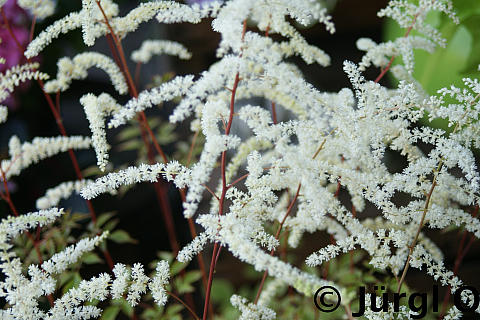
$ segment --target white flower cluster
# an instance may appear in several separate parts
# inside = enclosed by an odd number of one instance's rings
[[[247,299],[243,297],[236,295],[231,295],[230,301],[232,305],[240,310],[241,314],[239,318],[241,320],[271,320],[276,319],[276,313],[272,310],[264,306],[258,305],[251,303],[249,303]]]
[[[29,213],[16,217],[10,216],[2,220],[0,224],[0,244],[2,248],[2,254],[6,254],[6,250],[10,248],[9,240],[14,238],[21,233],[27,230],[37,226],[41,227],[53,222],[64,213],[63,209],[53,208],[48,210],[41,210],[37,212]]]
[[[0,105],[0,123],[6,122],[8,115],[8,108],[6,106]]]
[[[38,18],[42,19],[46,18],[50,16],[54,13],[55,9],[56,2],[52,0],[19,0],[18,5],[24,9],[29,11],[30,13]]]
[[[193,81],[193,76],[186,76],[184,77],[177,77],[170,81],[148,91],[144,91],[139,94],[138,98],[133,98],[127,103],[125,107],[121,108],[118,112],[114,113],[112,118],[108,124],[109,128],[116,127],[124,124],[135,116],[139,112],[164,102],[187,93]]]
[[[10,68],[0,75],[0,101],[4,100],[13,92],[14,88],[20,85],[20,83],[24,82],[28,80],[36,79],[44,80],[48,79],[48,75],[37,70],[39,63],[26,63],[28,64],[18,65]]]
[[[105,14],[109,20],[109,24],[117,35],[123,38],[127,34],[136,30],[140,24],[148,21],[155,17],[162,23],[175,23],[182,22],[199,23],[202,18],[215,15],[220,8],[221,2],[217,1],[208,2],[202,6],[196,5],[190,6],[171,1],[157,1],[143,2],[133,9],[124,17],[117,17],[119,11],[117,4],[110,0],[101,0],[100,4]],[[100,9],[95,0],[82,0],[82,9],[78,12],[74,12],[55,22],[43,31],[30,43],[25,52],[25,57],[30,58],[36,56],[48,45],[61,34],[65,34],[75,29],[82,28],[83,38],[86,45],[91,46],[95,43],[95,39],[107,34],[109,30],[105,23],[103,14]]]
[[[43,49],[51,43],[54,39],[58,38],[61,34],[65,34],[71,31],[81,27],[84,17],[87,13],[83,10],[70,13],[66,16],[56,21],[40,33],[28,46],[24,54],[28,59],[38,55]],[[118,15],[118,5],[111,0],[99,0],[106,15],[106,16],[110,18]],[[98,22],[104,20],[102,13],[97,9],[91,17]]]
[[[157,265],[156,269],[156,273],[154,277],[148,286],[157,305],[162,306],[166,304],[168,296],[165,287],[168,283],[170,278],[169,267],[168,262],[161,260]]]
[[[84,302],[95,300],[103,301],[109,298],[116,299],[122,297],[128,287],[127,300],[131,306],[136,306],[139,302],[141,295],[146,293],[147,286],[152,291],[152,295],[157,299],[159,306],[163,306],[166,302],[165,289],[162,287],[168,282],[169,266],[165,261],[161,261],[157,266],[157,273],[153,280],[144,274],[144,270],[142,265],[137,263],[129,270],[125,265],[119,264],[115,264],[113,271],[116,278],[112,280],[110,275],[103,273],[89,280],[83,280],[78,286],[67,291],[61,298],[56,300],[54,305],[49,311],[46,319],[63,319],[67,316],[74,319],[86,319],[95,318],[101,315],[102,310],[96,306],[88,305],[83,305]],[[31,319],[43,319],[38,316]]]
[[[69,88],[72,81],[84,79],[88,76],[87,70],[92,67],[96,67],[106,72],[109,76],[112,83],[117,91],[121,94],[126,94],[128,91],[128,87],[124,77],[119,68],[111,58],[103,54],[95,52],[87,52],[76,55],[73,59],[66,57],[60,59],[57,64],[57,78],[46,82],[44,88],[47,93],[55,93],[58,91],[64,92]]]
[[[114,193],[116,189],[123,185],[129,185],[144,182],[157,182],[160,174],[163,174],[166,180],[173,181],[180,189],[191,183],[192,179],[192,175],[191,170],[187,169],[179,164],[177,161],[173,161],[166,164],[158,163],[152,165],[142,164],[137,167],[132,166],[114,173],[110,173],[98,179],[93,182],[87,183],[80,193],[85,199],[91,199],[103,193]]]
[[[85,186],[94,181],[88,180],[78,180],[74,181],[63,182],[56,186],[47,190],[44,196],[37,199],[36,204],[37,209],[48,209],[52,207],[56,207],[62,199],[66,199],[70,197],[73,193],[80,194],[80,192]],[[116,194],[116,190],[109,190],[110,194]]]
[[[158,306],[163,306],[167,299],[165,287],[169,281],[169,264],[165,261],[159,262],[156,268],[156,274],[152,280],[144,274],[143,266],[137,263],[129,270],[122,264],[116,264],[113,270],[116,279],[112,280],[110,275],[104,273],[89,280],[82,280],[78,286],[70,289],[53,303],[52,307],[47,311],[41,309],[38,300],[43,296],[51,294],[55,291],[57,280],[55,276],[65,271],[69,265],[76,263],[84,253],[92,250],[108,236],[108,232],[90,239],[86,238],[54,255],[40,266],[32,264],[28,268],[28,277],[23,274],[22,263],[13,251],[10,241],[23,232],[34,227],[41,227],[55,221],[64,211],[54,208],[1,220],[0,227],[0,268],[4,278],[0,285],[1,291],[7,302],[7,307],[0,311],[1,319],[63,319],[67,318],[78,319],[86,319],[98,317],[101,313],[101,309],[92,305],[83,305],[84,302],[95,300],[102,301],[110,297],[114,299],[122,296],[128,286],[127,300],[133,306],[137,305],[140,299],[140,295],[145,293],[148,286]]]
[[[433,54],[435,47],[433,42],[425,38],[417,36],[410,36],[408,37],[397,38],[396,40],[377,44],[369,38],[360,38],[357,42],[358,49],[366,52],[359,65],[359,69],[362,71],[373,65],[377,67],[384,68],[389,64],[390,57],[395,56],[402,56],[405,70],[410,74],[414,71],[414,49],[421,49]]]
[[[105,171],[109,159],[108,151],[110,148],[106,138],[105,123],[105,118],[110,115],[120,110],[121,106],[110,95],[103,93],[97,97],[92,94],[88,94],[81,97],[80,102],[84,107],[85,114],[89,122],[90,129],[92,133],[92,142],[97,158],[97,164],[101,171]]]
[[[177,42],[166,40],[145,40],[139,49],[132,52],[131,57],[132,60],[138,63],[148,63],[154,55],[166,54],[178,57],[185,60],[190,59],[192,55],[183,45]]]
[[[417,5],[411,3],[407,0],[395,0],[389,2],[388,6],[378,12],[378,17],[389,17],[395,20],[401,27],[406,29],[411,28],[431,39],[442,47],[446,47],[446,40],[442,38],[440,32],[431,25],[425,22],[428,13],[433,10],[442,12],[449,16],[454,22],[458,24],[459,20],[453,9],[453,5],[451,0],[419,0]]]
[[[62,137],[64,136],[43,138],[37,137],[32,140],[32,142],[26,142],[22,144],[17,136],[11,136],[9,143],[9,151],[10,159],[2,160],[0,164],[3,171],[5,172],[7,179],[13,176],[19,175],[22,170],[44,159],[69,150],[70,149],[78,150],[79,149],[88,149],[92,143],[89,137],[78,136]]]
[[[81,190],[81,195],[86,199],[90,199],[94,198],[100,194],[109,192],[113,189],[117,189],[122,185],[126,185],[135,184],[141,182],[157,182],[159,176],[164,170],[164,164],[158,164],[150,165],[142,164],[138,167],[131,167],[114,173],[110,173],[96,180],[95,182],[89,183]]]
[[[101,235],[93,238],[86,238],[81,240],[74,245],[70,246],[66,248],[62,251],[53,255],[49,260],[45,261],[42,265],[42,269],[48,273],[52,275],[56,274],[60,274],[66,270],[67,266],[76,263],[81,257],[85,253],[93,250],[97,246],[104,240],[108,237],[108,231]]]
[[[157,264],[155,276],[151,279],[144,274],[144,270],[142,265],[138,263],[134,264],[131,269],[120,263],[115,265],[113,271],[115,278],[111,286],[111,294],[113,299],[120,299],[128,289],[126,300],[133,306],[137,305],[142,294],[146,292],[147,287],[149,288],[156,303],[160,306],[165,305],[168,297],[164,287],[168,284],[170,276],[168,262],[162,260]]]
[[[428,14],[433,11],[439,11],[444,13],[450,17],[455,23],[459,23],[450,0],[440,0],[436,1],[428,0],[420,0],[417,5],[412,3],[407,0],[397,0],[389,2],[388,6],[378,12],[378,17],[389,17],[397,21],[401,27],[407,30],[405,36],[394,40],[378,44],[369,39],[362,38],[357,41],[357,47],[361,50],[366,52],[359,66],[361,72],[371,65],[385,69],[390,62],[390,57],[402,56],[404,66],[396,65],[393,75],[402,80],[401,73],[405,70],[410,76],[414,68],[414,60],[413,49],[422,49],[432,53],[436,44],[445,47],[446,41],[437,30],[425,21]],[[422,36],[410,36],[411,29],[416,31]]]

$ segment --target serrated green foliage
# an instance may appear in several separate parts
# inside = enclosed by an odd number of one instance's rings
[[[104,320],[112,320],[116,319],[121,310],[119,306],[110,306],[106,308],[102,314],[101,318],[99,319]]]
[[[198,271],[194,270],[195,271],[191,271],[185,272],[184,276],[179,276],[174,279],[173,283],[174,287],[179,294],[182,294],[192,292],[195,290],[194,283],[200,279],[202,274]]]
[[[439,30],[447,41],[447,48],[437,48],[433,54],[417,49],[414,54],[415,62],[414,78],[421,84],[428,94],[435,95],[439,89],[453,85],[459,88],[466,88],[461,78],[468,77],[478,77],[479,73],[478,68],[480,61],[480,10],[480,2],[475,0],[452,1],[460,21],[458,25],[444,15],[436,11],[430,12],[428,16],[427,22]],[[406,30],[399,28],[397,23],[390,19],[386,19],[384,26],[384,40],[392,40],[403,36]],[[451,132],[452,128],[448,127],[448,121],[439,119],[429,122],[425,116],[422,120],[422,125],[430,126]],[[446,101],[453,103],[453,99],[446,97]],[[395,59],[394,64],[400,63],[400,59]],[[438,67],[446,65],[450,66],[448,68]],[[391,81],[396,82],[394,78],[390,76]],[[417,34],[413,30],[412,35]]]
[[[114,242],[119,244],[132,243],[134,244],[138,242],[130,236],[126,231],[122,230],[116,230],[109,235],[109,239]]]

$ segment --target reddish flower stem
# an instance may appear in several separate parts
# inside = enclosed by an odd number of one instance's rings
[[[475,241],[475,235],[472,235],[467,245],[464,247],[465,242],[468,234],[467,230],[464,230],[457,252],[457,254],[454,265],[453,272],[454,275],[457,275],[460,266],[463,259],[470,248],[471,244]],[[442,307],[439,319],[443,319],[444,315],[445,315],[448,303],[451,293],[451,287],[449,286],[444,296]],[[477,216],[480,206],[476,205],[473,213],[473,217]]]
[[[205,294],[205,299],[203,315],[203,320],[207,320],[208,309],[210,298],[213,276],[217,260],[217,253],[219,249],[219,243],[215,242],[212,254],[206,291]],[[223,215],[224,208],[225,196],[227,191],[226,172],[226,151],[223,151],[221,157],[221,168],[222,186],[222,190],[219,203],[219,215]],[[233,86],[231,90],[230,109],[229,117],[228,122],[225,129],[225,135],[228,136],[229,135],[233,120],[235,100],[236,91],[240,80],[239,73],[238,71],[235,76],[234,82]],[[243,42],[246,31],[247,24],[247,20],[243,20],[243,24],[242,36],[241,38]]]
[[[30,28],[29,39],[29,43],[32,42],[34,34],[35,27],[36,23],[37,17],[35,14],[32,19],[31,27]]]
[[[385,67],[377,77],[374,82],[377,83],[382,79],[389,70],[390,69],[393,62],[396,57],[397,56],[393,55],[390,60],[386,67]],[[404,35],[404,38],[407,38],[409,35],[415,24],[418,17],[421,12],[419,12],[414,16],[412,24],[409,26]]]
[[[49,94],[45,92],[44,87],[43,81],[39,78],[37,81],[45,97],[55,119],[58,127],[62,136],[67,137],[66,131],[63,125],[62,119],[53,102]],[[24,49],[17,39],[10,26],[10,24],[2,8],[0,12],[2,16],[6,27],[10,35],[16,44],[19,51],[23,54]],[[84,180],[82,175],[75,155],[72,149],[69,149],[68,152],[78,180]],[[86,200],[87,205],[89,209],[91,218],[94,223],[96,222],[96,215],[92,205],[90,201]],[[26,61],[30,62],[31,58]],[[34,24],[31,25],[34,26]]]
[[[110,24],[108,19],[99,1],[96,2],[104,18],[116,51],[114,49],[112,44],[110,47],[112,53],[124,75],[130,90],[131,95],[135,98],[138,98],[138,91],[133,81],[126,61],[124,52],[120,41]],[[171,247],[174,252],[179,252],[179,247],[174,224],[173,216],[168,202],[168,198],[166,194],[167,190],[166,186],[160,186],[165,183],[156,182],[154,186],[160,206],[162,210]],[[138,120],[142,130],[147,132],[157,152],[162,158],[165,163],[168,161],[166,156],[159,144],[153,132],[148,124],[146,117],[143,111],[139,113]],[[150,144],[144,134],[142,132],[142,138],[148,151]],[[151,153],[149,153],[149,163],[155,163],[155,159]]]
[[[179,250],[179,246],[176,234],[173,217],[167,194],[168,188],[168,184],[162,181],[154,183],[154,186],[157,197],[165,222],[171,248],[175,255]],[[138,98],[138,92],[129,70],[121,42],[112,28],[100,2],[97,0],[96,2],[104,18],[112,40],[117,50],[115,52],[113,45],[110,45],[110,48],[117,64],[122,71],[129,86],[131,95],[135,98]],[[168,159],[160,146],[155,136],[148,123],[145,113],[141,110],[138,117],[143,141],[148,151],[149,163],[155,163],[155,159],[153,155],[150,151],[150,145],[144,133],[147,132],[153,145],[157,152],[162,158],[164,163],[168,163]],[[191,294],[186,294],[186,298],[191,306],[194,307],[193,299]],[[181,195],[183,200],[185,198],[184,191],[180,190]],[[180,275],[184,275],[184,270],[182,270]]]
[[[22,46],[15,35],[14,34],[9,22],[2,7],[1,9],[0,7],[0,14],[1,14],[4,21],[4,25],[7,29],[8,32],[14,41],[17,47],[21,49],[20,50],[23,54],[23,48]]]
[[[60,132],[62,136],[66,137],[68,136],[63,123],[60,113],[60,104],[59,100],[60,96],[58,91],[57,93],[55,106],[50,96],[44,89],[44,84],[42,80],[38,79],[37,81],[45,98],[50,109],[55,119]],[[78,162],[73,149],[69,149],[68,152],[70,158],[76,175],[78,180],[83,180],[83,176],[79,167]],[[24,55],[24,50],[23,48],[14,34],[11,30],[8,20],[5,15],[2,9],[0,9],[6,26],[11,36],[16,44],[19,51]],[[106,260],[108,266],[110,270],[113,270],[114,264],[108,249],[106,250],[101,250]],[[90,214],[90,217],[93,223],[96,223],[96,214],[92,204],[90,200],[85,200]],[[30,43],[33,36],[35,25],[35,19],[32,23],[30,34]],[[53,300],[51,296],[49,296],[49,301],[53,306]],[[29,62],[32,60],[28,59],[26,60]]]
[[[7,181],[5,173],[0,165],[0,172],[4,186],[5,194],[0,191],[0,197],[7,202],[9,206],[15,217],[19,216],[18,210],[16,208],[12,200]],[[43,264],[43,260],[39,246],[40,227],[37,227],[37,231],[36,240],[28,230],[25,232],[30,241],[32,241],[40,266]],[[51,307],[54,305],[52,294],[48,294],[47,298]]]
[[[273,124],[277,124],[277,120],[276,105],[274,101],[272,101],[271,104],[272,116]]]
[[[425,218],[429,208],[429,206],[433,192],[437,184],[437,175],[435,175],[433,179],[431,187],[427,195],[425,205],[423,210],[421,219],[417,230],[413,240],[409,246],[409,252],[402,274],[397,287],[397,293],[400,293],[401,288],[408,270],[413,251],[418,240],[419,235],[423,227],[425,222]],[[440,172],[443,166],[442,162],[437,171]]]
[[[283,227],[283,225],[287,218],[291,212],[296,201],[299,195],[301,187],[301,184],[299,184],[295,195],[293,199],[290,203],[284,216],[277,230],[275,237],[278,240]],[[257,304],[267,276],[269,271],[265,270],[259,287],[253,304]],[[270,252],[270,256],[273,256],[274,252],[273,248]]]
[[[188,304],[187,304],[181,299],[178,296],[171,292],[167,290],[166,289],[167,294],[168,294],[173,298],[182,304],[190,313],[194,318],[195,320],[199,320],[200,319],[196,314],[192,308],[190,308]]]

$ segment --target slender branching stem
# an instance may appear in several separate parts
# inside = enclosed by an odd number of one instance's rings
[[[217,253],[219,250],[219,246],[218,242],[215,242],[213,250],[208,279],[207,286],[205,294],[205,299],[203,316],[203,320],[207,320],[207,311],[210,300],[210,296],[213,278],[213,274],[216,266],[216,261],[218,260]],[[219,215],[223,215],[224,208],[225,196],[227,191],[226,172],[226,151],[223,151],[221,157],[221,168],[222,186],[222,190],[219,202]],[[239,72],[237,72],[234,79],[234,83],[231,92],[230,106],[230,110],[228,122],[225,129],[225,135],[229,135],[233,121],[235,101],[236,92],[240,79]],[[246,32],[247,22],[245,19],[243,22],[242,41],[243,41]]]
[[[297,199],[299,195],[301,187],[301,184],[299,184],[295,195],[293,199],[290,203],[284,216],[279,226],[275,235],[275,239],[279,239],[284,223],[286,219],[290,214]],[[265,270],[261,280],[260,285],[258,289],[254,303],[257,304],[262,290],[267,276],[269,271]],[[271,248],[270,255],[273,256],[275,250]]]
[[[409,251],[407,259],[401,276],[397,288],[397,293],[400,293],[401,288],[408,270],[413,251],[418,240],[418,238],[423,227],[425,222],[425,218],[427,213],[429,209],[431,198],[434,190],[437,185],[437,177],[443,166],[443,162],[441,162],[435,175],[433,179],[431,187],[427,195],[424,208],[422,214],[418,228],[412,241],[408,248],[409,248]]]
[[[391,68],[392,64],[396,57],[394,54],[389,61],[387,65],[381,72],[377,77],[374,82],[378,83],[385,75],[389,70]],[[407,38],[412,30],[416,22],[419,15],[420,15],[421,11],[417,13],[413,18],[412,24],[408,27],[404,35],[405,38]]]
[[[194,318],[195,320],[199,320],[200,319],[196,314],[193,309],[180,298],[178,296],[171,292],[167,290],[166,289],[167,294],[168,294],[173,298],[183,305],[190,313]]]

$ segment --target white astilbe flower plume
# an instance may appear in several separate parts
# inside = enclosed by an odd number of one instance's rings
[[[131,274],[129,269],[123,264],[119,263],[117,263],[112,270],[115,276],[115,278],[111,286],[111,294],[113,299],[118,299],[122,298],[126,289],[127,289]]]
[[[149,62],[151,58],[155,55],[167,54],[173,56],[177,56],[182,59],[186,60],[191,58],[192,54],[181,44],[177,42],[166,40],[145,40],[139,49],[132,52],[131,59],[136,62],[147,63]]]
[[[0,123],[6,122],[8,115],[8,108],[6,106],[0,105]]]
[[[0,244],[4,250],[8,247],[8,241],[15,237],[19,234],[29,229],[33,228],[37,226],[44,226],[51,223],[64,213],[63,209],[52,208],[47,210],[39,210],[41,211],[26,214],[16,217],[11,216],[2,220],[0,224]],[[3,250],[2,253],[5,253]]]
[[[91,144],[90,138],[81,136],[75,136],[65,137],[61,136],[57,137],[42,138],[38,137],[34,138],[31,142],[26,142],[22,144],[17,136],[11,136],[9,143],[9,151],[10,159],[2,160],[0,164],[3,171],[5,172],[7,179],[13,176],[19,175],[21,171],[33,164],[62,152],[65,152],[71,149],[77,150],[82,149],[88,149]]]
[[[438,0],[434,1],[430,0],[419,0],[417,5],[411,3],[407,0],[394,0],[389,2],[388,6],[378,12],[378,17],[389,17],[393,19],[403,28],[407,29],[410,27],[429,38],[444,48],[446,44],[446,40],[442,38],[440,32],[429,24],[425,22],[426,17],[428,13],[434,10],[439,11],[444,13],[457,24],[460,22],[454,11],[451,0]]]
[[[156,17],[159,22],[166,23],[188,22],[193,23],[199,23],[203,17],[215,16],[222,3],[216,0],[202,6],[190,6],[171,1],[157,1],[143,2],[133,9],[124,17],[117,17],[119,11],[117,4],[110,0],[101,0],[100,3],[106,16],[108,17],[110,25],[116,34],[121,38],[137,29],[140,24],[148,21]],[[25,55],[28,59],[37,55],[56,38],[61,34],[65,34],[75,29],[82,28],[83,38],[86,45],[90,46],[94,44],[95,39],[107,34],[109,30],[105,24],[103,15],[95,0],[82,0],[82,10],[77,12],[73,12],[61,19],[56,21],[39,34],[28,46]]]
[[[408,73],[412,74],[414,70],[414,49],[421,49],[430,53],[434,53],[435,46],[433,42],[425,38],[416,36],[410,36],[408,37],[397,38],[396,40],[377,44],[370,39],[366,38],[360,38],[357,42],[357,47],[361,50],[366,52],[359,65],[359,70],[363,71],[372,65],[378,67],[385,68],[389,63],[391,56],[402,56],[405,68]]]
[[[66,91],[70,86],[72,80],[76,80],[85,79],[88,75],[87,70],[92,67],[96,67],[106,72],[109,76],[112,83],[117,91],[121,94],[126,94],[128,91],[128,87],[124,77],[120,69],[111,58],[103,54],[95,52],[87,52],[76,55],[73,59],[66,57],[64,57],[58,60],[57,67],[57,78],[46,82],[44,88],[46,92],[53,93]]]
[[[231,304],[235,307],[239,309],[241,313],[239,319],[244,320],[272,320],[276,318],[276,313],[272,310],[267,307],[248,302],[246,298],[236,295],[232,295],[230,299]]]
[[[93,182],[87,183],[80,193],[85,199],[91,199],[103,193],[114,193],[116,189],[123,185],[129,185],[141,182],[157,182],[161,173],[166,180],[174,182],[180,189],[192,183],[191,170],[186,168],[178,163],[177,161],[172,161],[166,164],[158,163],[152,165],[142,164],[137,167],[132,166],[114,173],[110,173],[98,179]]]
[[[82,24],[86,12],[82,10],[78,12],[71,12],[66,16],[56,21],[40,33],[28,46],[24,54],[27,58],[31,58],[37,55],[55,39],[59,37],[61,34],[65,34],[73,30],[80,28]],[[118,5],[111,0],[99,0],[105,13],[108,18],[118,15]],[[102,13],[97,9],[90,17],[98,22],[104,20]]]
[[[48,75],[37,70],[34,70],[39,67],[39,63],[25,63],[27,64],[13,66],[0,75],[0,101],[4,100],[13,92],[15,87],[17,87],[22,83],[28,80],[44,80],[48,79]]]
[[[50,16],[54,13],[55,7],[55,1],[51,0],[18,0],[18,5],[24,9],[30,11],[30,13],[40,19],[42,19],[46,18]]]
[[[150,90],[142,91],[137,98],[132,99],[121,109],[113,114],[113,117],[108,124],[109,128],[114,127],[118,127],[134,117],[137,113],[146,109],[162,103],[163,102],[171,100],[186,93],[189,89],[193,82],[193,76],[187,76],[183,77],[177,77],[172,80]]]
[[[307,81],[292,57],[296,56],[308,64],[330,65],[330,57],[321,49],[308,43],[298,28],[321,22],[330,33],[335,29],[326,7],[331,2],[304,0],[234,0],[189,6],[176,1],[150,1],[141,3],[120,18],[116,4],[109,0],[102,0],[101,5],[116,36],[121,40],[145,22],[155,19],[154,23],[200,22],[205,17],[212,17],[212,29],[219,34],[218,60],[196,78],[191,75],[179,76],[154,88],[145,90],[122,106],[107,94],[95,95],[88,93],[81,98],[93,138],[77,137],[39,138],[24,144],[15,136],[10,139],[8,159],[2,161],[1,167],[9,180],[31,164],[63,151],[93,147],[101,170],[107,167],[109,146],[106,139],[105,122],[111,128],[126,124],[140,112],[169,101],[176,105],[168,118],[173,124],[190,119],[186,126],[203,138],[202,151],[188,166],[174,160],[167,163],[137,164],[89,181],[65,182],[49,190],[37,203],[38,208],[50,208],[77,191],[87,200],[130,185],[164,179],[186,190],[183,215],[203,227],[198,235],[178,252],[177,261],[189,262],[212,242],[269,278],[257,304],[237,295],[231,296],[231,302],[241,313],[240,319],[275,319],[275,294],[277,289],[292,287],[300,294],[311,297],[320,286],[333,285],[340,290],[344,307],[351,302],[343,287],[323,279],[303,265],[293,264],[268,251],[276,251],[288,228],[287,250],[298,247],[306,233],[326,232],[335,242],[325,246],[318,245],[306,255],[305,264],[310,267],[317,267],[346,253],[361,250],[363,262],[393,278],[399,278],[413,267],[455,292],[464,282],[447,268],[441,248],[428,238],[426,229],[448,230],[459,227],[479,238],[480,220],[469,211],[480,203],[480,175],[474,148],[480,148],[480,81],[472,77],[463,79],[464,88],[449,86],[430,96],[415,78],[415,50],[431,51],[446,44],[440,33],[426,20],[432,10],[441,12],[457,23],[457,18],[450,0],[391,0],[378,16],[394,18],[405,30],[405,36],[380,43],[362,37],[356,46],[365,53],[359,62],[344,61],[343,70],[351,85],[336,92],[322,92]],[[113,266],[113,275],[101,274],[81,283],[60,296],[56,281],[70,264],[80,261],[82,254],[94,248],[106,235],[86,238],[45,260],[43,266],[23,266],[9,240],[23,231],[54,220],[61,213],[55,208],[0,222],[0,261],[4,280],[0,287],[7,304],[0,317],[26,319],[83,319],[101,316],[100,306],[108,299],[125,299],[132,307],[144,302],[142,296],[148,291],[158,307],[166,305],[170,276],[167,261],[159,262],[151,279],[141,264]],[[81,28],[85,44],[89,46],[110,31],[96,0],[83,0],[81,10],[55,22],[38,35],[25,51],[28,58],[36,55],[61,34]],[[128,88],[122,73],[113,60],[99,53],[92,52],[58,60],[58,78],[45,84],[49,93],[66,90],[74,79],[86,79],[88,67],[96,66],[106,71],[117,92],[127,94]],[[190,54],[181,44],[167,40],[147,40],[130,56],[136,63],[147,63],[154,55],[166,53],[189,59]],[[45,77],[33,63],[12,68],[0,78],[1,94],[5,99],[21,81]],[[367,307],[365,316],[370,319],[408,318],[414,312],[405,306],[395,315],[389,306],[388,311],[376,313]],[[446,118],[451,132],[421,124],[426,115],[430,120]],[[39,306],[39,298],[54,292],[58,298],[49,310]],[[387,88],[378,81],[388,70],[400,81]],[[383,69],[377,81],[371,81],[364,71],[373,66]],[[402,155],[404,163],[401,169],[393,169],[389,160],[392,154]],[[445,319],[460,319],[461,312],[451,307]],[[404,63],[390,67],[393,57],[401,58]],[[375,218],[364,218],[373,207],[376,213]],[[6,109],[0,108],[0,121],[6,117]],[[272,226],[281,225],[276,234],[272,234]],[[471,301],[472,296],[462,295],[462,301]],[[97,299],[102,304],[88,304]]]
[[[95,9],[98,10],[95,0],[82,0],[82,14],[81,18],[82,22],[82,31],[84,43],[88,46],[93,46],[95,38],[92,34],[93,22],[94,24],[93,16],[93,12]]]
[[[157,182],[160,174],[166,172],[164,171],[165,165],[156,163],[158,164],[150,165],[142,164],[138,167],[128,167],[127,169],[105,175],[91,183],[88,183],[80,192],[81,196],[86,199],[91,199],[103,193],[106,193],[116,189],[123,185],[129,185],[141,182]]]
[[[72,181],[64,182],[60,184],[53,188],[48,189],[43,197],[37,198],[36,205],[37,209],[47,209],[52,207],[56,207],[62,199],[66,199],[74,193],[80,193],[81,189],[91,182],[91,180],[78,180]]]
[[[111,96],[105,93],[103,93],[97,97],[92,94],[83,95],[79,102],[84,106],[84,110],[87,117],[92,135],[92,143],[96,153],[97,159],[97,164],[101,171],[105,171],[109,159],[108,150],[111,148],[106,139],[105,120],[106,117],[119,111],[121,107]]]
[[[156,304],[160,306],[164,306],[166,304],[168,296],[164,286],[168,284],[170,278],[169,265],[167,261],[162,260],[157,264],[156,271],[155,275],[152,280],[148,285],[153,297]]]
[[[41,210],[37,212],[24,214],[17,217],[9,217],[1,221],[0,226],[0,272],[2,275],[2,281],[0,287],[8,305],[0,313],[1,317],[9,319],[13,317],[25,319],[40,319],[45,318],[45,312],[39,308],[39,302],[37,301],[41,296],[51,294],[55,289],[55,281],[45,272],[35,265],[31,265],[28,269],[29,279],[23,274],[22,263],[15,253],[10,242],[21,233],[36,227],[42,227],[53,222],[64,213],[62,209],[53,208],[48,210]]]
[[[136,262],[131,269],[131,277],[132,281],[129,288],[126,300],[133,306],[137,305],[142,294],[146,292],[147,286],[150,279],[144,274],[144,270],[142,265]]]
[[[130,272],[124,265],[119,264],[115,265],[113,272],[116,278],[112,281],[111,277],[104,273],[89,280],[82,280],[79,285],[70,289],[55,301],[52,307],[47,312],[39,308],[39,299],[54,292],[57,280],[52,276],[63,273],[69,265],[77,262],[84,253],[90,251],[108,236],[108,231],[93,238],[86,238],[56,254],[42,264],[41,268],[36,265],[29,265],[28,270],[28,278],[23,274],[20,260],[11,248],[10,241],[26,230],[37,227],[41,227],[53,222],[63,214],[63,210],[54,208],[3,219],[0,224],[0,267],[4,280],[0,285],[9,306],[0,312],[2,319],[18,318],[27,319],[62,319],[67,316],[72,319],[87,319],[100,316],[102,310],[96,306],[88,305],[83,305],[83,303],[94,300],[104,301],[109,298],[120,298],[128,287],[127,301],[133,306],[138,304],[141,294],[146,292],[147,285],[158,304],[166,303],[166,292],[163,287],[169,282],[168,262],[162,261],[158,264],[156,275],[152,280],[145,275],[141,264],[135,264]]]
[[[68,266],[77,262],[81,257],[85,253],[91,251],[101,242],[108,237],[108,230],[101,235],[91,238],[86,238],[79,241],[75,244],[66,248],[62,251],[54,255],[49,259],[42,264],[42,268],[51,275],[55,274],[59,274],[66,270]]]
[[[181,250],[179,252],[177,256],[177,260],[184,263],[191,261],[194,257],[202,251],[209,240],[207,235],[204,233],[200,233],[202,234],[197,235],[194,239]]]

